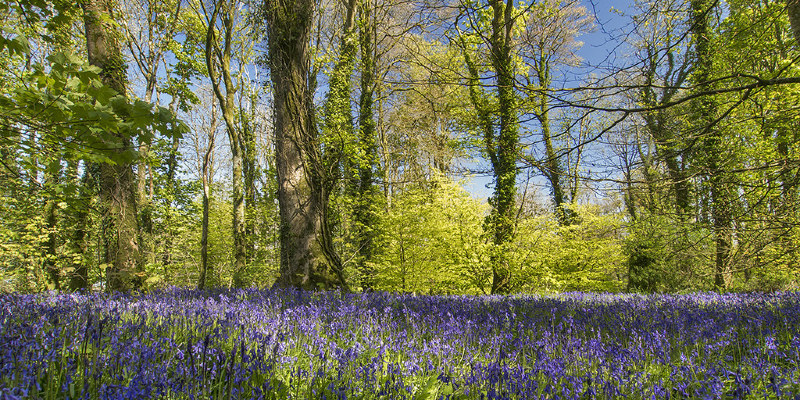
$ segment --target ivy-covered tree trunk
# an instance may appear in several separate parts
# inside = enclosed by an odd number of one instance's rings
[[[364,157],[360,162],[358,168],[358,200],[355,211],[356,232],[358,253],[357,267],[361,275],[361,285],[363,290],[371,290],[374,285],[374,271],[370,264],[375,251],[375,241],[377,236],[378,216],[377,212],[380,193],[374,182],[374,173],[379,167],[379,160],[377,152],[376,125],[373,112],[375,103],[373,94],[376,83],[375,78],[375,69],[374,43],[376,24],[372,11],[371,0],[362,0],[359,8],[361,59],[361,93],[359,101],[359,147]]]
[[[319,137],[314,117],[313,99],[309,84],[310,57],[309,40],[316,4],[314,0],[277,0],[264,3],[268,35],[269,62],[274,92],[274,126],[280,226],[281,259],[278,279],[276,285],[314,289],[338,286],[347,287],[342,270],[330,262],[323,241],[323,220],[327,207],[327,198],[323,189],[322,157]]]
[[[109,265],[107,272],[107,290],[112,291],[126,291],[140,287],[143,282],[143,271],[139,262],[138,225],[136,203],[136,183],[131,164],[123,161],[122,153],[126,151],[133,145],[130,137],[123,132],[106,132],[105,141],[115,154],[118,160],[115,164],[103,163],[100,167],[99,181],[103,220],[104,262]],[[126,96],[125,81],[125,67],[118,41],[118,36],[113,27],[111,11],[111,6],[107,0],[86,0],[81,3],[83,10],[89,63],[99,68],[104,84],[113,89],[122,96]]]
[[[254,262],[256,255],[256,217],[255,213],[257,202],[257,196],[256,181],[259,173],[256,160],[257,156],[255,128],[254,114],[257,106],[257,96],[254,92],[249,94],[250,107],[249,111],[244,109],[243,104],[240,102],[239,113],[239,117],[241,121],[241,129],[243,160],[243,172],[245,220],[245,259],[248,264]]]
[[[348,0],[344,1],[346,7],[343,31],[340,44],[338,58],[330,75],[329,90],[325,105],[325,133],[328,144],[337,147],[339,151],[344,152],[344,147],[353,136],[353,125],[351,107],[351,98],[352,92],[351,83],[358,43],[355,27],[356,7],[356,0]],[[329,152],[329,157],[337,161],[341,155]]]
[[[494,243],[502,252],[494,255],[493,266],[492,293],[504,293],[510,291],[510,272],[508,262],[501,246],[513,240],[515,227],[515,206],[518,146],[518,118],[516,112],[516,97],[514,91],[514,71],[512,55],[512,34],[514,27],[513,9],[515,2],[508,0],[504,5],[502,0],[491,0],[490,4],[493,10],[492,31],[490,42],[490,59],[494,70],[497,75],[497,93],[499,120],[499,131],[496,137],[486,138],[485,145],[490,154],[496,186],[491,202],[493,207],[490,218],[490,226],[494,239]]]
[[[358,166],[360,154],[354,129],[351,104],[352,90],[352,78],[358,46],[358,38],[355,26],[357,0],[346,0],[342,2],[345,7],[344,20],[337,59],[330,74],[329,89],[324,107],[324,127],[321,138],[320,161],[313,169],[312,174],[316,194],[322,207],[320,240],[323,251],[334,270],[342,270],[342,261],[333,244],[335,211],[330,203],[330,196],[335,194],[339,182],[343,182],[343,196],[349,196],[354,203],[358,203],[357,184]],[[342,213],[355,212],[354,209],[337,210]]]
[[[675,210],[679,217],[685,219],[695,213],[692,209],[690,180],[687,175],[686,166],[682,159],[686,159],[688,151],[680,136],[678,126],[672,121],[674,117],[669,110],[660,109],[644,114],[645,127],[654,140],[658,156],[664,162],[669,176],[675,203]],[[641,92],[641,98],[644,104],[651,106],[662,106],[670,102],[678,92],[678,88],[683,86],[690,71],[686,63],[675,66],[675,56],[672,49],[667,51],[667,68],[660,90],[656,92],[656,71],[663,58],[660,52],[650,45],[647,49],[647,55],[644,74],[646,84]],[[671,47],[671,41],[666,44]]]
[[[724,175],[723,160],[725,145],[722,131],[714,125],[716,117],[716,105],[713,96],[703,96],[694,103],[697,125],[697,134],[701,136],[702,146],[701,165],[705,171],[710,189],[711,222],[715,240],[715,256],[714,283],[717,288],[727,287],[726,277],[728,273],[732,242],[732,226],[730,186]],[[695,62],[694,83],[699,91],[709,90],[713,71],[713,62],[711,50],[709,23],[715,2],[710,0],[691,0],[691,31],[694,42]]]
[[[513,2],[509,0],[505,3],[501,0],[489,0],[493,13],[491,24],[492,31],[489,40],[489,59],[496,78],[496,99],[499,124],[495,123],[495,117],[486,93],[481,89],[481,81],[477,64],[470,54],[469,47],[465,39],[461,37],[461,44],[465,62],[469,74],[468,81],[470,100],[478,115],[479,127],[483,137],[483,151],[488,155],[492,168],[495,185],[493,196],[489,200],[492,210],[486,220],[486,231],[490,234],[495,248],[490,257],[492,276],[491,293],[505,293],[510,291],[510,267],[504,247],[514,239],[516,218],[515,206],[518,148],[518,118],[516,108],[516,95],[514,89],[514,70],[512,54],[512,38],[514,26]]]

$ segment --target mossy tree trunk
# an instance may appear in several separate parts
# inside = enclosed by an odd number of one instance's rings
[[[358,138],[360,150],[364,156],[358,166],[358,200],[356,205],[355,214],[357,246],[359,254],[357,262],[357,268],[361,275],[361,285],[363,290],[371,290],[374,285],[374,277],[375,273],[370,263],[375,252],[378,221],[378,216],[377,212],[381,193],[373,181],[376,174],[380,175],[379,170],[379,159],[377,151],[377,136],[376,123],[373,110],[375,106],[374,91],[376,84],[375,73],[375,42],[377,23],[373,14],[372,0],[362,0],[359,8],[361,63],[361,93],[359,101],[359,133]]]
[[[487,154],[491,164],[495,186],[493,195],[489,200],[492,210],[486,220],[486,228],[496,249],[491,255],[492,281],[491,293],[508,293],[511,289],[511,271],[504,247],[514,239],[516,220],[515,206],[518,150],[519,145],[518,120],[514,82],[515,75],[512,52],[514,24],[514,1],[490,0],[489,5],[493,12],[491,23],[491,34],[488,40],[489,61],[496,79],[495,87],[496,117],[486,93],[481,89],[481,76],[476,62],[471,56],[466,40],[462,37],[461,44],[466,65],[469,73],[468,84],[471,102],[478,115],[479,128],[483,136],[483,151]]]
[[[233,285],[237,287],[243,286],[243,276],[246,267],[245,202],[243,171],[244,157],[244,143],[242,131],[237,128],[235,120],[235,97],[238,87],[234,84],[231,69],[231,61],[233,53],[233,41],[235,13],[238,7],[238,2],[234,0],[220,0],[213,3],[214,8],[207,22],[205,52],[206,66],[215,96],[219,104],[228,135],[230,145],[232,168],[232,195],[233,207],[232,220],[234,247]],[[216,35],[222,36],[221,40]]]
[[[726,276],[729,271],[729,265],[732,248],[732,217],[731,213],[732,201],[730,183],[726,180],[724,164],[725,144],[722,130],[715,125],[717,110],[715,100],[712,96],[703,96],[693,104],[697,125],[697,134],[702,144],[701,164],[706,176],[710,191],[711,220],[715,246],[715,254],[714,285],[718,288],[725,288],[727,284]],[[713,63],[711,43],[710,17],[713,13],[715,2],[711,0],[691,0],[691,31],[694,43],[694,83],[698,91],[712,90]]]
[[[274,93],[274,125],[280,228],[281,259],[277,286],[288,286],[312,289],[322,289],[339,286],[348,288],[340,267],[330,262],[324,246],[324,219],[327,207],[327,195],[323,186],[322,155],[319,136],[314,115],[313,96],[309,83],[310,57],[310,36],[316,4],[313,0],[279,0],[265,2],[264,8],[267,25],[269,62]]]
[[[129,162],[119,161],[115,164],[107,163],[100,164],[99,183],[103,222],[104,262],[108,265],[107,274],[107,290],[112,291],[126,291],[139,288],[143,282],[144,273],[139,262],[139,251],[137,211],[136,203],[137,189],[132,167]],[[126,70],[119,44],[118,34],[114,30],[111,1],[105,0],[85,0],[81,2],[84,13],[85,32],[89,63],[99,68],[104,84],[111,88],[121,95],[126,96],[125,80]],[[110,152],[120,155],[133,146],[131,139],[124,131],[107,132],[105,139]],[[121,160],[125,157],[111,157]]]

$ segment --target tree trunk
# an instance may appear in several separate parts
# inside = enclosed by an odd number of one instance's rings
[[[314,12],[316,8],[314,0],[279,0],[265,2],[268,36],[269,60],[274,93],[276,164],[278,183],[281,252],[280,275],[275,284],[279,286],[290,286],[314,289],[346,285],[342,271],[335,266],[330,265],[323,248],[323,228],[322,219],[327,207],[325,194],[322,190],[320,175],[324,171],[314,170],[322,165],[318,134],[314,119],[313,99],[308,80],[309,64],[309,41]]]
[[[551,186],[554,211],[560,225],[568,225],[572,224],[575,218],[572,211],[565,206],[570,200],[567,196],[564,186],[565,182],[565,174],[554,145],[550,127],[549,112],[548,93],[551,83],[550,66],[547,60],[543,57],[539,60],[536,74],[540,90],[537,101],[535,114],[541,126],[542,136],[545,146],[545,160],[542,164],[544,174]]]
[[[359,101],[359,146],[364,153],[365,158],[359,168],[358,200],[355,213],[357,245],[359,253],[357,268],[361,275],[361,282],[362,290],[371,290],[374,285],[374,273],[371,263],[375,249],[378,201],[379,191],[373,181],[374,176],[373,172],[379,168],[379,160],[377,152],[376,126],[373,112],[374,102],[373,92],[376,84],[375,75],[374,39],[375,21],[372,14],[371,0],[362,0],[360,10],[361,79],[361,95]]]
[[[792,239],[791,231],[791,227],[797,223],[800,211],[798,207],[797,200],[798,173],[796,167],[792,167],[791,156],[790,158],[789,147],[791,143],[796,143],[798,139],[796,127],[792,136],[788,129],[783,129],[779,132],[778,143],[778,152],[782,159],[781,176],[781,186],[784,203],[787,204],[787,214],[782,218],[789,223],[786,223],[784,229],[786,233],[783,241],[785,250],[788,254],[790,270],[796,271],[798,264],[797,254],[798,250],[796,245]],[[795,41],[796,48],[800,48],[800,0],[787,0],[787,8],[791,27]]]
[[[789,19],[790,25],[796,42],[796,46],[800,46],[800,0],[787,0],[787,8]]]
[[[698,130],[702,136],[704,155],[703,165],[707,173],[710,190],[712,229],[714,233],[715,241],[714,286],[721,289],[727,286],[726,276],[728,273],[732,242],[732,220],[730,207],[731,203],[728,184],[725,180],[724,173],[722,166],[724,150],[724,139],[720,130],[712,126],[715,120],[716,108],[714,99],[709,96],[704,96],[694,103],[696,118],[700,122]],[[691,0],[691,31],[695,44],[695,84],[699,90],[708,90],[713,70],[713,63],[710,45],[709,18],[713,4],[710,0]]]
[[[235,126],[234,114],[235,96],[237,89],[233,83],[230,67],[231,63],[235,12],[234,5],[225,1],[216,1],[214,5],[214,10],[208,22],[205,49],[206,64],[214,93],[219,102],[229,139],[232,159],[233,212],[232,219],[234,247],[233,286],[238,287],[243,286],[246,266],[244,181],[243,183],[243,145],[242,132]],[[218,17],[222,23],[221,33],[225,36],[221,49],[215,35],[215,28]],[[221,92],[224,84],[225,93]]]
[[[256,181],[259,172],[257,168],[257,162],[255,128],[253,118],[257,105],[256,93],[249,93],[250,109],[249,113],[240,105],[240,117],[242,121],[243,161],[243,175],[245,206],[245,258],[249,264],[254,261],[256,250],[256,230],[255,211],[257,198]]]
[[[202,290],[216,283],[213,279],[213,266],[209,264],[208,259],[209,214],[210,210],[211,192],[210,182],[212,174],[211,167],[218,121],[217,118],[217,109],[212,98],[211,111],[211,116],[207,139],[207,147],[203,154],[201,167],[203,196],[202,201],[203,210],[202,215],[201,252],[201,267],[198,285],[198,289]]]
[[[355,23],[357,0],[344,0],[345,12],[342,37],[339,46],[339,54],[329,79],[329,90],[324,107],[324,129],[321,138],[321,159],[312,169],[312,186],[321,207],[323,207],[320,223],[320,236],[321,246],[328,262],[334,270],[340,270],[342,266],[341,259],[333,244],[334,228],[334,212],[346,213],[351,211],[355,214],[358,207],[358,167],[359,161],[357,155],[360,151],[354,129],[351,104],[352,90],[352,77],[358,45]],[[355,204],[352,210],[334,210],[330,205],[329,198],[336,189],[343,176],[344,189],[342,193],[352,199]],[[351,231],[359,231],[358,226],[351,226]]]
[[[655,142],[659,158],[663,160],[669,176],[675,201],[675,211],[680,218],[686,218],[692,214],[691,203],[691,196],[688,178],[685,169],[681,164],[679,157],[681,150],[681,144],[674,136],[672,132],[673,128],[668,126],[664,112],[660,110],[644,117],[645,125]],[[663,97],[660,103],[668,101],[669,97]]]
[[[150,167],[148,157],[149,159],[150,145],[147,143],[139,143],[139,150],[140,156],[137,166],[137,194],[138,216],[140,224],[140,251],[142,258],[141,262],[146,265],[155,261],[155,255],[153,251],[153,212],[152,197],[148,195],[147,186],[147,169]],[[145,95],[144,100],[151,103],[156,87],[156,79],[155,72],[158,63],[154,62],[150,67],[153,72],[145,77],[146,83]]]
[[[164,245],[162,257],[162,264],[166,279],[172,259],[173,233],[172,223],[173,201],[168,201],[166,205],[166,210],[163,225],[165,227],[164,238]],[[178,166],[178,158],[180,143],[180,138],[176,134],[172,139],[172,144],[167,161],[167,166],[166,183],[169,196],[175,196],[176,192],[176,182],[175,182]],[[170,104],[170,110],[174,115],[177,98],[174,97]]]
[[[57,233],[58,209],[57,205],[58,199],[51,197],[46,204],[46,224],[48,237],[45,254],[45,262],[47,271],[51,282],[55,290],[61,291],[61,272],[56,261],[58,257],[57,252]],[[58,185],[60,176],[60,170],[54,173],[46,172],[46,185]],[[60,164],[61,160],[56,161]]]
[[[95,163],[85,163],[83,176],[80,181],[78,192],[78,201],[79,205],[75,212],[73,219],[75,228],[72,234],[71,247],[74,257],[73,261],[74,271],[70,274],[69,289],[73,291],[89,289],[88,266],[85,258],[87,229],[89,221],[89,209],[91,200],[94,196],[96,184],[95,178],[99,173],[100,166]],[[77,181],[77,165],[67,167],[71,178]]]
[[[489,147],[494,153],[492,164],[496,184],[492,202],[493,208],[491,226],[494,238],[494,244],[498,246],[500,253],[495,255],[493,266],[492,293],[507,293],[510,289],[510,270],[502,246],[513,240],[515,225],[515,203],[517,170],[516,166],[518,146],[518,122],[514,89],[514,79],[513,62],[511,50],[514,21],[513,12],[514,2],[510,0],[504,5],[502,0],[491,0],[490,4],[493,10],[492,33],[490,40],[490,59],[497,76],[497,91],[499,111],[499,131],[497,137]]]
[[[104,262],[109,265],[107,272],[107,290],[112,291],[126,291],[140,287],[143,282],[144,273],[139,264],[139,252],[137,212],[136,207],[136,182],[130,163],[118,162],[115,164],[105,163],[100,166],[99,176],[101,204],[103,217],[103,232],[105,247]],[[82,2],[89,63],[99,68],[104,84],[118,92],[122,96],[126,96],[125,83],[125,65],[113,31],[113,25],[108,21],[113,21],[109,4],[102,0],[87,0]],[[132,146],[131,139],[121,132],[109,132],[105,140],[114,153],[121,153]]]
[[[515,208],[516,182],[517,171],[516,167],[518,143],[518,122],[515,106],[514,80],[511,50],[511,37],[514,21],[512,17],[513,4],[510,0],[505,6],[501,0],[493,0],[489,2],[494,12],[492,23],[492,33],[489,43],[490,59],[497,78],[497,100],[499,111],[499,131],[495,126],[489,104],[484,98],[477,66],[469,54],[469,49],[463,37],[461,42],[465,63],[469,72],[468,83],[471,102],[478,115],[479,125],[483,135],[483,147],[491,162],[495,186],[494,194],[489,200],[492,210],[486,220],[486,230],[491,235],[496,251],[492,252],[490,259],[492,271],[492,294],[510,292],[510,270],[504,246],[513,240],[516,219]]]

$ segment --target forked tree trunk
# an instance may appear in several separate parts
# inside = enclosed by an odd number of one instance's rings
[[[226,0],[214,1],[214,9],[212,15],[208,21],[205,48],[206,65],[214,93],[219,102],[229,139],[230,144],[232,167],[232,184],[233,210],[232,219],[234,247],[233,286],[240,287],[244,285],[243,277],[246,267],[245,234],[245,212],[243,170],[243,142],[242,133],[236,126],[234,118],[235,96],[237,89],[233,82],[231,70],[231,62],[233,46],[234,20],[237,6],[234,2]],[[222,28],[218,30],[224,37],[221,44],[216,37],[216,26],[218,17],[222,24]]]

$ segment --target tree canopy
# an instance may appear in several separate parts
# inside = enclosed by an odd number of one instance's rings
[[[800,232],[800,117],[800,3],[792,0],[634,0],[611,5],[585,0],[502,1],[340,0],[268,1],[204,0],[83,0],[79,2],[21,0],[0,4],[0,228],[0,290],[144,290],[165,285],[295,287],[357,291],[384,290],[421,293],[501,293],[582,290],[610,291],[775,290],[798,287]]]

